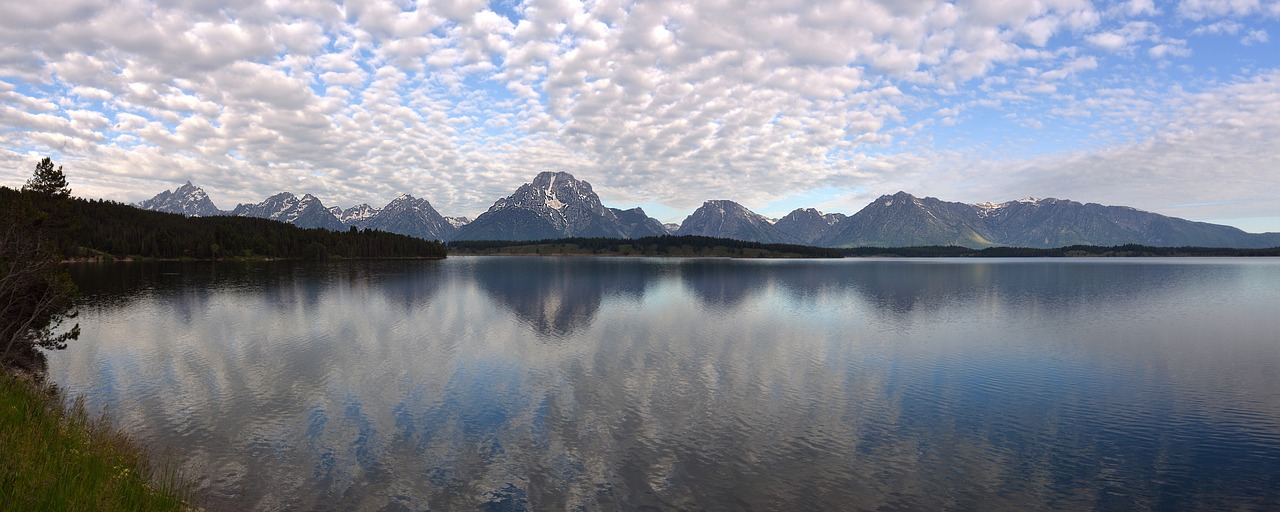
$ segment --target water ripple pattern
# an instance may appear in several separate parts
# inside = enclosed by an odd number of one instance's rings
[[[258,510],[1280,510],[1280,259],[1132,259],[755,261],[692,259],[461,257],[441,261],[104,264],[71,267],[83,291],[80,341],[51,357],[51,377],[151,446],[176,454],[212,509]]]

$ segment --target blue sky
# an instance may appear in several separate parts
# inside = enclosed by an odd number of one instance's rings
[[[653,0],[445,2],[284,0],[200,2],[61,0],[43,3],[0,1],[0,185],[20,185],[43,155],[64,165],[76,195],[135,202],[191,179],[225,209],[282,191],[314,194],[330,206],[381,205],[403,192],[426,198],[443,214],[474,216],[541,171],[567,171],[589,182],[610,207],[640,206],[663,221],[677,222],[707,199],[731,199],[774,218],[800,206],[852,214],[876,197],[901,190],[956,202],[1004,201],[1030,196],[1124,205],[1191,219],[1228,223],[1252,231],[1280,231],[1280,40],[1280,0],[1214,0],[1091,2],[1083,0],[898,1]]]

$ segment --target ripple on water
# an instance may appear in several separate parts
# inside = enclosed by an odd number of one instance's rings
[[[427,266],[411,262],[260,265],[241,268],[189,266],[174,272],[101,277],[101,289],[83,286],[95,302],[79,320],[95,342],[52,356],[55,378],[69,389],[87,389],[141,439],[177,447],[214,504],[236,509],[695,509],[763,510],[840,508],[919,510],[1151,510],[1280,508],[1280,398],[1272,371],[1280,362],[1274,339],[1279,319],[1253,304],[1280,304],[1280,264],[1101,262],[753,262],[614,260],[452,259]],[[1231,336],[1215,336],[1214,319],[1231,322]]]

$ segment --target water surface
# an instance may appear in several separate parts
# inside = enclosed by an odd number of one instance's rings
[[[215,509],[423,510],[1189,510],[1280,510],[1280,259],[776,260],[454,257],[444,261],[114,264],[72,267],[83,292],[80,341],[49,358],[52,377],[149,445],[171,448]]]

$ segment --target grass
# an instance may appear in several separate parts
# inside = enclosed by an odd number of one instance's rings
[[[0,368],[0,511],[56,510],[61,511],[139,511],[192,510],[193,491],[189,484],[184,483],[176,469],[166,464],[156,468],[142,448],[111,425],[105,415],[95,419],[86,413],[82,400],[68,405],[55,390],[12,376]]]

